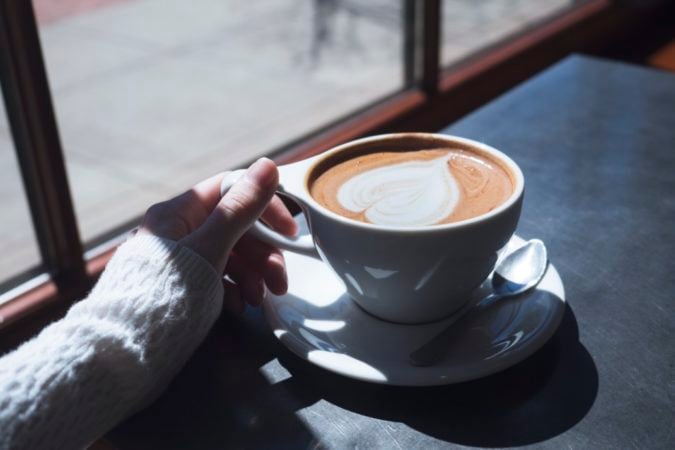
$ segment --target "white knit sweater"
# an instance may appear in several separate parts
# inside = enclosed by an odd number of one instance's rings
[[[221,279],[211,266],[198,255],[174,242],[149,236],[140,236],[132,239],[119,248],[88,298],[73,306],[64,318],[48,326],[36,337],[0,359],[0,449],[72,449],[85,447],[132,413],[146,406],[158,396],[204,338],[221,311],[223,291]]]

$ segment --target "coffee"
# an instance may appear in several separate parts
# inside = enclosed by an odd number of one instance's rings
[[[514,191],[513,181],[507,170],[493,158],[468,148],[433,148],[413,151],[379,151],[357,155],[328,166],[311,178],[309,188],[311,196],[324,207],[344,217],[378,225],[405,227],[425,226],[455,222],[482,215],[496,208],[507,200]]]

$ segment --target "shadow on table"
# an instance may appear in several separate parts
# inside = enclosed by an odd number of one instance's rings
[[[262,374],[260,368],[276,358],[276,343],[273,336],[269,336],[260,311],[256,311],[249,317],[242,320],[224,315],[218,321],[207,339],[158,400],[146,409],[137,413],[105,436],[105,441],[115,449],[183,449],[188,448],[211,449],[234,448],[260,449],[275,448],[283,449],[316,448],[319,441],[295,413],[308,404],[300,402],[286,390],[284,382],[273,383]],[[279,373],[286,371],[279,365]]]
[[[505,371],[479,380],[441,387],[416,388],[379,385],[352,380],[320,369],[291,353],[269,332],[259,311],[243,321],[225,317],[215,326],[211,335],[157,402],[129,419],[105,437],[113,447],[124,449],[173,448],[312,448],[323,445],[320,438],[297,416],[297,411],[313,405],[323,399],[344,409],[363,415],[406,424],[413,429],[432,437],[453,443],[477,446],[502,447],[532,444],[552,438],[570,428],[584,417],[593,404],[598,388],[598,375],[591,356],[578,340],[578,327],[571,309],[567,306],[559,329],[548,343],[528,359]],[[264,376],[260,368],[271,362],[276,379]]]
[[[585,416],[594,402],[598,387],[598,375],[592,357],[578,340],[578,326],[568,304],[560,326],[552,339],[531,357],[513,367],[502,372],[479,380],[441,387],[412,388],[377,385],[353,380],[327,372],[308,363],[283,349],[279,360],[293,375],[285,384],[299,396],[326,400],[343,408],[363,415],[404,423],[418,431],[442,440],[463,445],[502,447],[532,444],[549,439],[571,428]]]

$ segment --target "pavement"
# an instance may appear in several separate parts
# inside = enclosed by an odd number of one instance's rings
[[[241,166],[287,143],[403,88],[401,3],[393,1],[321,0],[298,2],[290,0],[94,0],[34,0],[46,63],[81,234],[87,243],[118,225],[141,215],[149,205],[177,194],[199,180],[223,170]],[[443,0],[442,61],[445,67],[557,13],[571,5],[572,0]],[[0,107],[0,192],[3,210],[0,226],[0,281],[38,264],[39,258],[4,111]]]

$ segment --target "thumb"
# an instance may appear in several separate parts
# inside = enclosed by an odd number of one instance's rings
[[[235,244],[265,210],[269,202],[272,198],[278,185],[278,171],[275,164],[267,158],[262,158],[255,162],[221,199],[204,223],[192,233],[180,242],[199,254],[212,264],[219,274],[224,271],[228,256]]]

